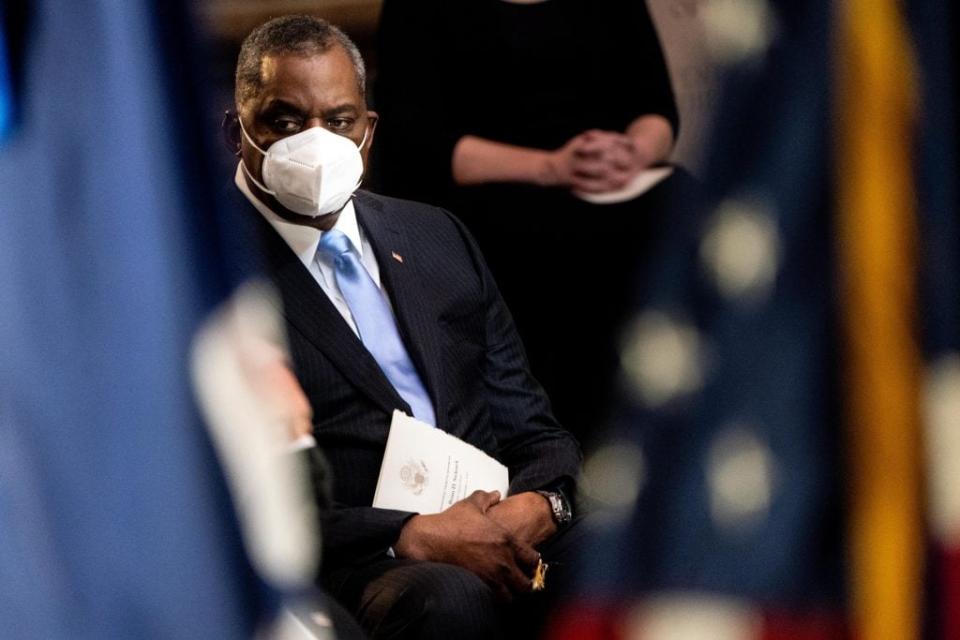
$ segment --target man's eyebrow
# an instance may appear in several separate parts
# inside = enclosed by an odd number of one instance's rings
[[[280,98],[273,98],[267,103],[262,111],[263,114],[280,112],[287,113],[291,113],[303,116],[304,112],[299,106]]]
[[[353,104],[343,104],[324,111],[325,117],[330,117],[340,115],[355,115],[359,113],[359,108]]]

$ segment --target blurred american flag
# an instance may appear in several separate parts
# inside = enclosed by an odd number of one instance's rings
[[[551,638],[891,638],[960,638],[960,327],[960,229],[958,225],[953,8],[932,0],[813,2],[707,0],[699,4],[710,49],[723,68],[722,93],[698,193],[677,193],[650,270],[642,275],[637,314],[623,335],[623,409],[609,437],[585,462],[584,490],[603,507],[591,548],[585,556],[583,596],[558,614]]]

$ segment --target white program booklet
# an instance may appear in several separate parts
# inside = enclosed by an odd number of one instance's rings
[[[508,468],[479,449],[439,429],[419,421],[399,411],[394,411],[373,503],[374,507],[430,514],[441,512],[476,490],[499,491],[502,497],[506,497],[509,485]]]
[[[648,191],[671,175],[675,169],[670,166],[662,166],[645,170],[639,173],[632,181],[622,188],[612,192],[596,193],[574,192],[576,197],[594,204],[615,204],[628,201],[638,197]]]

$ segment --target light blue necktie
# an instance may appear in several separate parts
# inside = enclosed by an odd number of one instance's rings
[[[337,284],[349,307],[363,344],[373,356],[388,379],[400,395],[409,405],[417,419],[434,426],[436,422],[432,403],[404,346],[395,323],[393,315],[384,295],[374,282],[362,264],[349,238],[340,231],[334,229],[323,233],[318,249],[333,259]]]

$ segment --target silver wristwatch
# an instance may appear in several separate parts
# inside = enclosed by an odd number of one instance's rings
[[[537,493],[544,497],[549,503],[554,521],[558,526],[562,526],[568,523],[572,520],[572,511],[568,502],[562,493],[555,491],[538,490]]]

